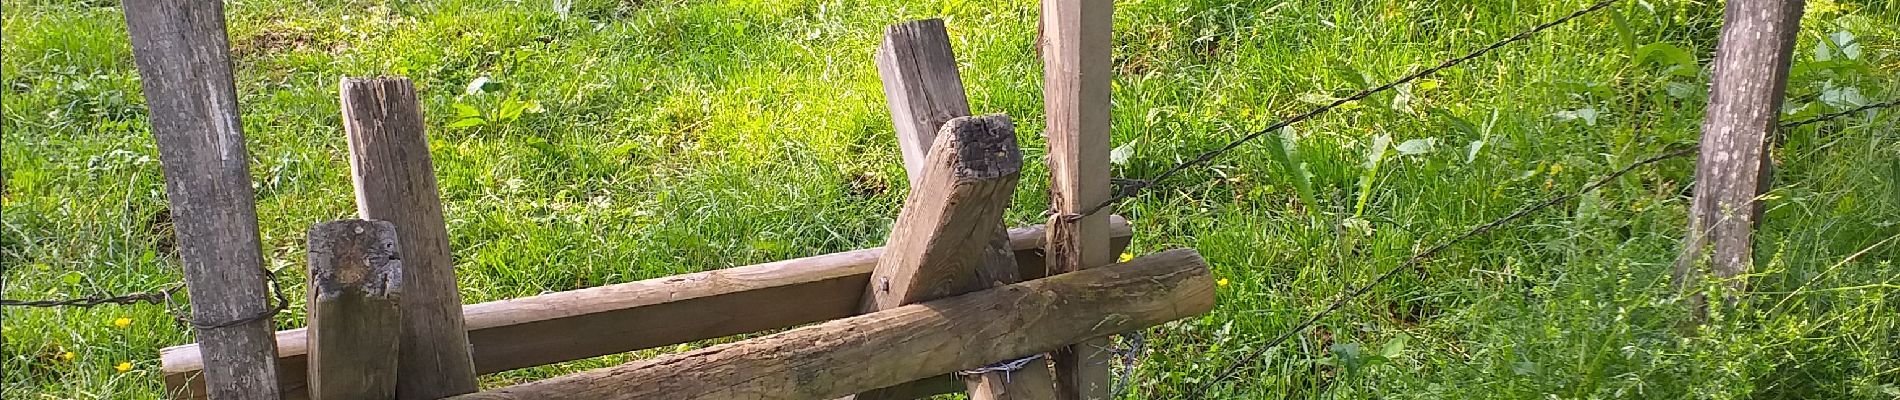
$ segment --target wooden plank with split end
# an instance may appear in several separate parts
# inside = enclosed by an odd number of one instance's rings
[[[1213,308],[1215,285],[1202,258],[1191,249],[1160,252],[1117,264],[841,319],[748,340],[460,396],[455,399],[544,399],[548,398],[623,399],[825,399],[939,375],[991,362],[1042,352],[1068,344],[1204,313]]]

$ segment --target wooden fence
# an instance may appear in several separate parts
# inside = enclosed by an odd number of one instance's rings
[[[272,333],[245,150],[230,67],[221,2],[206,0],[127,0],[125,8],[177,224],[199,343],[168,348],[161,355],[165,385],[173,398],[263,399],[616,398],[905,399],[962,390],[977,399],[1107,399],[1109,361],[1098,348],[1106,336],[1210,311],[1215,297],[1206,263],[1192,249],[1165,251],[1114,264],[1132,234],[1126,220],[1090,210],[1110,198],[1108,154],[1111,1],[1045,0],[1043,47],[1053,213],[1048,225],[1006,230],[1001,221],[1024,163],[1013,121],[1004,115],[972,116],[942,21],[926,20],[892,26],[875,55],[912,188],[884,247],[462,306],[415,88],[402,78],[344,79],[339,90],[360,218],[319,224],[309,231],[309,328]],[[1752,205],[1767,176],[1766,150],[1802,5],[1798,0],[1730,1],[1705,133],[1692,223],[1678,275],[1689,275],[1713,243],[1716,275],[1733,278],[1746,268]],[[477,375],[650,348],[789,328],[743,341],[480,392]]]
[[[1132,235],[1126,221],[1108,214],[1077,215],[1085,207],[1108,198],[1107,1],[1050,1],[1055,40],[1048,41],[1050,137],[1056,201],[1051,225],[1006,230],[1001,221],[1024,167],[1014,122],[1005,115],[971,116],[943,21],[925,20],[892,26],[876,54],[912,187],[884,247],[462,306],[415,87],[403,78],[343,79],[339,92],[360,219],[321,223],[310,229],[308,328],[268,333],[267,318],[199,330],[203,343],[166,348],[161,353],[163,379],[172,398],[413,399],[456,398],[819,398],[908,399],[961,390],[979,399],[1102,399],[1108,387],[1106,357],[1076,349],[1102,345],[1102,337],[1210,311],[1215,297],[1206,264],[1193,250],[1173,250],[1112,264]],[[265,307],[262,278],[236,273],[260,266],[244,156],[234,101],[220,3],[202,0],[136,0],[127,7],[163,153],[184,240],[228,243],[187,256],[195,308],[207,318],[239,318],[221,310]],[[775,330],[783,331],[724,345],[478,393],[477,375],[670,345]],[[207,105],[172,93],[225,100]],[[206,221],[239,227],[213,229]]]

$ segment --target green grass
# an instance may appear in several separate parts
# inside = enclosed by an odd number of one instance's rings
[[[1719,1],[1626,2],[1412,86],[1407,96],[1382,95],[1296,126],[1290,147],[1311,177],[1301,184],[1265,145],[1249,145],[1119,208],[1136,223],[1135,253],[1194,246],[1228,282],[1213,313],[1153,328],[1129,398],[1171,398],[1212,383],[1212,398],[1900,398],[1900,242],[1848,257],[1900,232],[1900,112],[1890,110],[1789,131],[1774,156],[1779,164],[1746,300],[1700,329],[1684,330],[1684,299],[1667,281],[1684,223],[1693,161],[1679,159],[1638,171],[1604,190],[1453,248],[1385,285],[1221,383],[1207,381],[1267,340],[1415,251],[1540,199],[1572,190],[1629,162],[1695,141],[1721,9]],[[341,76],[396,74],[414,78],[422,93],[464,298],[485,301],[880,245],[907,188],[870,54],[885,24],[926,17],[946,18],[974,110],[1014,116],[1028,160],[1044,155],[1034,2],[762,0],[747,1],[579,0],[564,19],[546,1],[444,0],[405,2],[261,0],[229,3],[228,12],[266,260],[300,294],[303,232],[310,224],[354,215],[334,87]],[[181,279],[160,216],[167,204],[120,10],[114,1],[4,0],[0,71],[1,266],[6,299],[57,298],[152,289]],[[1124,0],[1116,8],[1114,140],[1133,149],[1115,175],[1142,178],[1293,112],[1403,74],[1584,6],[1584,1],[1314,1]],[[157,349],[192,341],[158,306],[105,306],[96,309],[1,309],[0,398],[158,398]],[[1890,0],[1812,0],[1804,21],[1788,107],[1794,119],[1900,96],[1900,5]],[[1035,223],[1047,203],[1047,169],[1031,165],[1007,218],[1016,225]],[[645,351],[507,373],[488,378],[491,385],[536,379],[652,355]],[[1367,150],[1380,135],[1401,141],[1436,138],[1431,152],[1392,155],[1368,170]],[[276,324],[302,326],[301,295]],[[459,103],[486,123],[458,127]],[[487,92],[466,93],[480,76],[495,82]],[[1851,33],[1856,52],[1818,45],[1843,41]],[[532,100],[541,112],[503,112]]]

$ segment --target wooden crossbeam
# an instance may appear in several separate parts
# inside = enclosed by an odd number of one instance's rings
[[[884,248],[880,247],[690,274],[469,305],[463,308],[477,372],[492,373],[598,356],[782,328],[857,315],[864,289]],[[177,399],[206,399],[203,376],[204,360],[197,343],[161,349],[161,370],[167,392]],[[278,379],[286,399],[307,399],[305,328],[276,332]],[[1021,269],[1041,275],[1044,232],[1041,226],[1010,229],[1009,244]],[[1131,232],[1126,221],[1116,217],[1110,229],[1118,244],[1125,246]],[[962,385],[949,381],[918,389],[917,394],[935,394],[962,389]]]
[[[1203,259],[1191,249],[1182,249],[1153,254],[1127,262],[833,321],[757,338],[453,398],[463,400],[576,398],[609,400],[618,399],[827,399],[1053,349],[1068,344],[1204,313],[1213,309],[1215,285]]]

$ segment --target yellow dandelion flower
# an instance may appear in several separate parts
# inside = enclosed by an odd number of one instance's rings
[[[58,359],[62,361],[71,361],[76,358],[76,353],[69,351],[62,353],[58,355]]]
[[[123,373],[128,372],[133,369],[133,365],[128,361],[117,364],[114,368],[117,372]]]
[[[114,327],[123,329],[128,327],[132,324],[133,320],[127,317],[120,317],[111,322]]]
[[[1221,278],[1216,281],[1217,286],[1224,286],[1222,287],[1229,285],[1230,281],[1226,278]]]
[[[1119,262],[1127,262],[1133,259],[1135,256],[1131,253],[1123,253],[1118,257]]]

